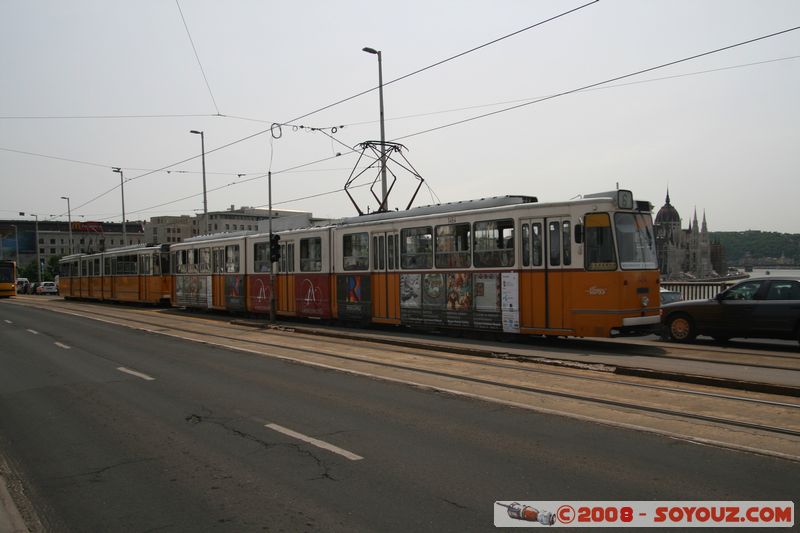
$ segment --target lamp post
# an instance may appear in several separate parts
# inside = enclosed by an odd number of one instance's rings
[[[61,199],[65,199],[67,201],[68,207],[69,241],[69,252],[71,256],[73,253],[73,241],[72,234],[71,217],[70,198],[68,197],[62,196]]]
[[[376,54],[378,59],[379,83],[380,126],[381,140],[381,174],[382,200],[378,211],[386,211],[388,208],[386,162],[385,139],[384,108],[382,73],[382,56],[381,51],[368,47],[364,47],[362,51],[372,54]]]
[[[126,225],[125,220],[125,212],[124,189],[124,185],[123,170],[119,167],[112,167],[113,172],[120,174],[121,191],[122,205],[122,224],[123,242],[123,246],[127,245]]]
[[[190,133],[195,134],[199,134],[201,137],[201,153],[202,165],[203,187],[204,218],[205,222],[205,233],[208,234],[210,233],[208,216],[207,211],[207,203],[206,180],[205,158],[204,141],[204,131],[192,130],[191,129]]]

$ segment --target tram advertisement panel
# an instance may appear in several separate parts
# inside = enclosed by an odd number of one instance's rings
[[[178,305],[182,306],[208,308],[211,300],[211,280],[210,276],[189,275],[178,275],[176,278],[176,300]]]
[[[270,310],[270,305],[271,287],[269,274],[254,274],[250,276],[250,283],[248,283],[248,291],[251,308],[250,311],[268,313]]]
[[[365,320],[370,318],[371,314],[371,287],[369,275],[341,275],[337,276],[337,300],[339,313],[339,317],[343,319],[358,320]]]
[[[453,272],[449,273],[403,274],[400,278],[400,302],[401,320],[405,323],[466,328],[493,329],[498,330],[502,329],[501,313],[501,279],[499,273],[482,273]]]
[[[232,310],[240,311],[245,309],[244,286],[244,276],[236,274],[238,275],[225,275],[225,300],[227,309]]]
[[[331,318],[330,293],[329,278],[327,274],[319,275],[304,275],[296,278],[295,290],[296,308],[299,315],[326,318]]]
[[[501,277],[500,273],[474,273],[474,301],[473,326],[478,329],[485,329],[498,330],[502,328],[501,301]]]

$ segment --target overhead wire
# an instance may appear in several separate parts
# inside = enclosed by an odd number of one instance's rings
[[[787,29],[702,53],[690,56],[626,74],[558,93],[520,104],[446,124],[396,138],[394,141],[405,139],[451,127],[502,113],[578,92],[642,74],[671,66],[731,49],[798,30],[800,26]]]
[[[218,115],[220,114],[217,104],[212,91],[195,45],[180,5],[179,0],[175,0],[179,12],[185,29],[193,50],[211,99]]]

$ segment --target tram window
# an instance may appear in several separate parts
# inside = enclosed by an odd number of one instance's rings
[[[171,273],[170,256],[168,253],[162,253],[161,256],[161,269],[162,275],[166,275]]]
[[[94,258],[94,274],[95,276],[99,276],[101,275],[101,271],[100,266],[101,266],[101,262],[100,258],[96,258],[95,260]]]
[[[152,265],[153,267],[152,274],[156,276],[160,276],[161,274],[160,257],[161,259],[160,254],[157,253],[152,256]]]
[[[369,236],[367,232],[359,233],[347,234],[343,236],[343,269],[347,271],[360,270],[367,270],[369,267]]]
[[[382,234],[379,238],[379,246],[378,244],[379,252],[379,264],[378,268],[383,271],[386,267],[385,260],[386,256],[385,252],[386,238]]]
[[[104,260],[104,275],[110,275],[112,274],[111,263],[111,258],[109,257],[105,257]]]
[[[522,259],[524,267],[530,266],[530,235],[529,226],[527,223],[522,225]]]
[[[193,249],[189,250],[188,257],[188,272],[193,273],[198,273],[199,253],[199,249]]]
[[[649,214],[633,213],[616,213],[614,219],[615,223],[620,265],[623,269],[657,269],[655,243],[651,219]]]
[[[176,256],[174,260],[176,273],[186,273],[186,250],[180,250],[175,252],[174,256]]]
[[[400,251],[401,267],[404,269],[428,269],[432,268],[432,253],[433,249],[432,244],[433,237],[432,226],[402,229],[400,240]]]
[[[211,248],[199,248],[198,272],[203,273],[211,273]]]
[[[567,266],[571,265],[571,222],[566,220],[562,222],[562,234],[563,256],[563,265]]]
[[[280,251],[279,270],[281,272],[294,272],[294,243],[282,243],[280,245],[281,253]]]
[[[143,275],[151,275],[152,272],[151,267],[151,255],[140,255],[139,258],[139,273]]]
[[[393,270],[398,268],[397,259],[397,254],[396,250],[397,246],[397,238],[395,234],[391,234],[387,236],[387,246],[388,264],[388,268]]]
[[[559,266],[561,263],[561,244],[560,225],[556,220],[548,223],[549,243],[549,264],[552,266]]]
[[[510,219],[476,222],[473,227],[474,231],[474,266],[480,268],[505,267],[514,266],[514,221]]]
[[[531,223],[532,239],[532,262],[533,266],[542,266],[543,262],[543,234],[542,223]]]
[[[254,272],[269,272],[270,268],[269,251],[269,244],[268,240],[263,242],[254,243]]]
[[[225,247],[216,247],[212,249],[212,272],[217,273],[225,273]]]
[[[300,239],[300,272],[320,272],[322,269],[322,261],[321,238],[319,237],[312,238]]]
[[[225,272],[230,273],[238,273],[240,268],[239,245],[229,245],[225,247]]]
[[[436,227],[435,250],[435,260],[436,268],[468,268],[471,266],[470,247],[470,226],[467,222],[460,224],[441,225]]]
[[[610,220],[608,214],[602,213],[593,213],[586,215],[584,219],[585,237],[584,241],[585,253],[585,269],[591,271],[603,271],[616,270],[617,266]]]

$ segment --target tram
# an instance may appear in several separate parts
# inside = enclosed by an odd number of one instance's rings
[[[16,295],[16,262],[10,261],[0,260],[0,297],[10,297]]]
[[[77,298],[108,301],[156,304],[170,304],[172,295],[174,278],[170,264],[169,245],[152,246],[138,245],[91,254],[77,254],[66,256],[59,261],[59,292],[66,298]]]
[[[260,314],[269,312],[273,286],[278,315],[363,324],[386,324],[434,329],[471,329],[530,335],[602,337],[652,330],[660,323],[659,281],[650,202],[634,200],[631,190],[617,190],[563,202],[541,203],[533,196],[508,196],[414,208],[403,212],[386,212],[345,219],[331,225],[280,231],[280,261],[271,264],[269,234],[228,233],[196,237],[168,246],[170,305]],[[68,271],[71,285],[80,286],[80,292],[64,293],[70,297],[108,299],[104,281],[84,280],[98,274],[97,266]],[[115,252],[63,259],[61,263],[97,262],[103,279],[105,257]],[[131,293],[131,301],[141,301],[141,295]]]

